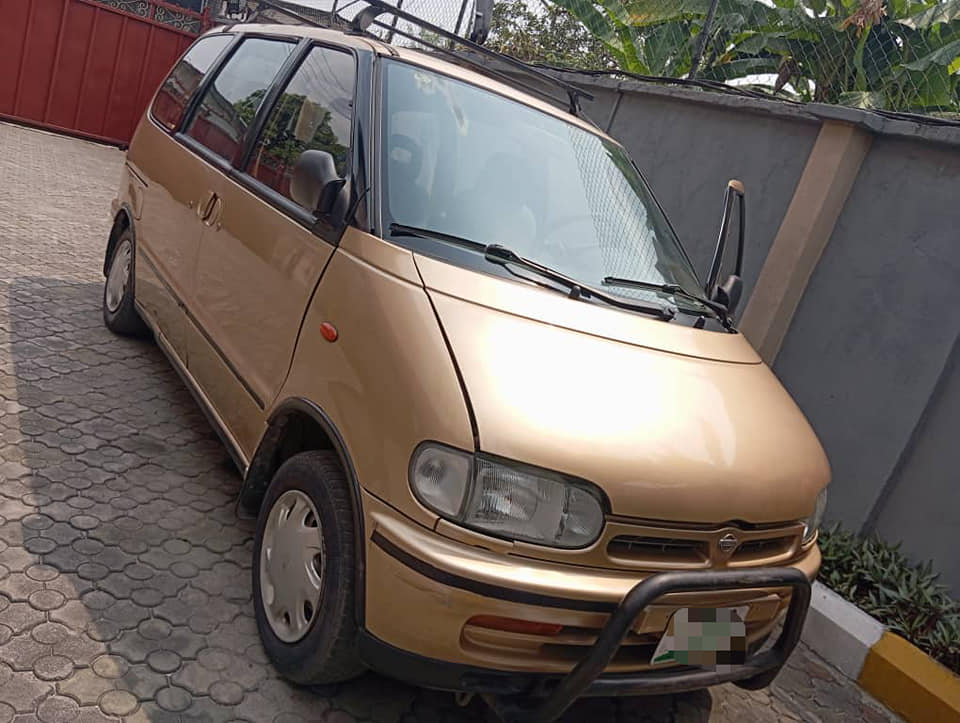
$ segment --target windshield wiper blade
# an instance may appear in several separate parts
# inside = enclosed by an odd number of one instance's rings
[[[487,261],[504,266],[512,264],[529,270],[568,289],[568,297],[574,299],[584,299],[593,298],[613,306],[654,316],[662,320],[669,321],[675,317],[674,308],[633,303],[597,290],[559,272],[517,254],[510,249],[499,244],[486,244],[441,232],[396,223],[392,223],[389,228],[390,234],[394,236],[410,236],[449,243],[482,253]]]
[[[487,245],[460,237],[451,235],[441,232],[396,223],[392,223],[389,228],[389,231],[392,236],[403,236],[420,238],[428,240],[436,240],[449,243],[482,253],[486,251]]]
[[[619,277],[607,276],[601,281],[605,285],[659,291],[694,301],[703,305],[715,313],[728,326],[730,322],[728,310],[724,305],[701,296],[687,291],[678,284],[650,282],[623,278]]]
[[[593,288],[561,273],[517,254],[508,248],[498,244],[491,244],[486,247],[485,258],[489,261],[502,265],[513,264],[535,272],[546,278],[566,286],[570,289],[569,297],[574,298],[594,298],[616,307],[648,314],[666,321],[672,320],[675,314],[674,308],[640,304],[624,300]]]

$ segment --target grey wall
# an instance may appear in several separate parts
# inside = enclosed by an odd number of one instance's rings
[[[796,187],[818,131],[818,123],[798,115],[776,116],[746,110],[745,104],[700,94],[696,101],[689,100],[689,90],[683,95],[674,92],[646,95],[625,92],[609,132],[626,146],[652,187],[700,273],[704,276],[714,253],[727,181],[735,177],[744,182],[747,193],[748,248],[745,255],[744,278],[747,295],[752,289]]]
[[[858,527],[865,523],[879,494],[904,449],[936,385],[960,325],[960,206],[957,202],[960,153],[946,147],[891,138],[876,137],[801,303],[774,367],[819,432],[830,456],[838,484],[830,502],[830,515]]]
[[[902,541],[906,552],[918,560],[936,559],[944,582],[950,585],[955,594],[960,590],[960,559],[956,555],[958,539],[957,518],[960,513],[960,374],[960,336],[954,342],[950,357],[924,416],[916,428],[912,441],[907,447],[876,508],[877,514],[871,524],[882,538]]]

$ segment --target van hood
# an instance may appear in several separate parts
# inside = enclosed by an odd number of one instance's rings
[[[415,260],[457,363],[475,418],[481,451],[593,481],[608,495],[613,515],[652,520],[715,524],[728,522],[771,523],[798,520],[812,513],[816,495],[828,481],[831,473],[822,446],[793,400],[742,335],[698,330],[561,297],[553,292],[468,271],[419,255]]]

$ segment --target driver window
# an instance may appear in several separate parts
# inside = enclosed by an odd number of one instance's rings
[[[278,99],[254,148],[247,170],[250,175],[288,198],[293,169],[300,155],[307,150],[323,150],[332,155],[338,173],[345,178],[349,163],[355,79],[355,63],[352,54],[324,47],[316,47],[310,52]]]
[[[389,117],[387,145],[387,161],[391,180],[388,191],[390,207],[400,214],[397,219],[401,223],[417,227],[431,225],[429,217],[436,180],[435,176],[439,141],[436,118],[433,114],[414,111],[397,111]]]

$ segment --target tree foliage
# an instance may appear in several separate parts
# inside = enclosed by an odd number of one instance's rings
[[[700,78],[753,84],[800,99],[865,107],[933,113],[960,113],[957,73],[960,68],[960,0],[719,0],[715,17],[703,40],[704,52],[695,74]],[[620,69],[641,74],[682,77],[689,76],[697,42],[712,0],[554,0],[549,7],[563,9],[579,20]]]
[[[599,69],[616,67],[614,57],[605,44],[591,33],[577,17],[558,5],[541,1],[539,5],[532,5],[525,0],[504,0],[495,4],[492,19],[490,36],[486,43],[488,47],[525,61],[581,69]]]
[[[332,113],[327,109],[317,108],[317,115],[308,126],[309,138],[297,133],[306,100],[303,94],[283,93],[267,122],[257,147],[264,153],[264,159],[275,165],[292,167],[301,154],[307,149],[324,150],[333,156],[338,171],[343,174],[349,149],[339,141],[330,124]],[[260,89],[234,104],[237,113],[247,125],[251,124],[267,91]]]

